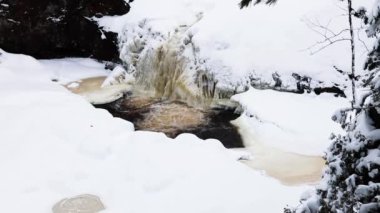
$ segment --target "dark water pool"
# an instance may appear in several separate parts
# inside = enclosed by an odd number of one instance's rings
[[[135,125],[136,130],[142,130],[159,132],[163,132],[169,137],[174,138],[180,134],[185,133],[192,133],[202,139],[208,139],[212,138],[220,140],[226,148],[238,148],[243,147],[243,142],[241,137],[238,132],[237,128],[229,122],[236,119],[241,115],[236,113],[235,114],[235,109],[228,108],[224,109],[210,109],[204,110],[191,107],[183,103],[164,101],[152,98],[130,97],[125,97],[123,98],[111,103],[102,105],[96,105],[95,107],[104,109],[108,111],[114,116],[130,121]]]

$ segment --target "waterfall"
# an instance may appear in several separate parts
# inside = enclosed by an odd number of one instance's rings
[[[121,42],[121,58],[128,66],[129,72],[133,72],[136,79],[134,93],[141,95],[144,94],[158,99],[182,102],[194,107],[201,108],[207,108],[211,106],[219,105],[223,101],[224,105],[235,105],[227,101],[236,91],[229,89],[223,89],[218,87],[218,81],[212,73],[204,66],[205,62],[197,54],[199,51],[192,41],[192,35],[187,31],[192,25],[181,25],[168,35],[165,36],[159,33],[152,31],[145,21],[139,24],[136,28],[128,31],[124,36],[125,40]]]

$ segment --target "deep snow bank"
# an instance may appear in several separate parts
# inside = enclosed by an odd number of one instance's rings
[[[174,140],[170,139],[159,133],[134,132],[132,123],[112,117],[108,112],[94,108],[82,98],[72,94],[56,83],[52,82],[51,72],[44,65],[30,57],[10,54],[2,52],[0,59],[0,169],[3,173],[0,177],[0,200],[7,201],[2,203],[2,212],[50,212],[54,204],[63,198],[88,193],[99,196],[107,208],[105,212],[136,212],[178,212],[189,213],[200,212],[219,213],[281,212],[286,204],[295,204],[303,187],[286,187],[271,179],[253,171],[236,161],[236,156],[215,140],[203,141],[191,135],[182,135]],[[49,69],[55,69],[52,63]]]

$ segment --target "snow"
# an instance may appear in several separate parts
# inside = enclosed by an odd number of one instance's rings
[[[0,171],[0,200],[6,200],[1,207],[4,212],[50,212],[54,204],[63,198],[86,193],[98,195],[106,207],[106,212],[192,212],[242,212],[281,212],[286,205],[295,206],[301,193],[307,186],[287,187],[277,181],[238,162],[238,159],[250,159],[250,152],[226,150],[217,140],[201,140],[193,135],[184,134],[174,139],[167,138],[164,134],[139,131],[134,131],[133,123],[113,117],[106,111],[94,108],[88,102],[101,103],[119,98],[126,88],[108,88],[120,83],[132,84],[134,80],[131,74],[133,61],[166,44],[187,59],[188,68],[194,67],[211,72],[220,85],[241,84],[248,75],[252,74],[264,81],[272,81],[272,73],[277,72],[287,81],[292,81],[292,72],[308,76],[329,86],[337,84],[350,86],[346,78],[334,71],[333,66],[349,71],[349,43],[336,44],[315,55],[311,55],[307,48],[322,38],[307,27],[307,20],[317,20],[337,32],[348,23],[341,8],[346,6],[340,2],[329,0],[281,0],[274,7],[260,6],[252,7],[242,10],[238,8],[238,0],[168,0],[156,1],[140,0],[132,3],[132,11],[125,16],[94,18],[104,30],[118,32],[121,43],[121,59],[130,66],[128,71],[118,66],[112,72],[105,70],[104,65],[91,59],[75,58],[38,61],[29,56],[9,54],[0,50]],[[350,106],[348,100],[325,94],[318,96],[311,94],[299,95],[252,88],[247,92],[232,97],[241,104],[246,110],[240,121],[247,125],[245,138],[253,139],[264,147],[272,146],[281,153],[322,156],[330,142],[329,137],[331,133],[342,133],[340,126],[332,121],[331,117],[337,109]],[[108,76],[100,93],[81,94],[87,99],[70,93],[62,85],[75,89],[80,83],[79,79],[100,76]],[[359,166],[371,170],[369,162],[380,164],[380,150],[370,150]],[[357,62],[359,70],[365,59],[365,47],[359,42],[357,53]],[[310,192],[302,196],[303,201],[309,199],[308,205],[315,205],[318,200]],[[375,140],[379,132],[366,126],[359,126]],[[364,6],[371,5],[375,0],[360,1]],[[358,188],[357,195],[362,195],[368,189]],[[369,175],[374,176],[380,171],[373,169]],[[329,165],[339,168],[339,160]],[[318,188],[326,188],[328,183],[322,182]],[[360,149],[359,144],[353,144],[351,149]],[[358,20],[355,27],[361,27]],[[364,31],[359,35],[365,38]],[[363,209],[371,207],[363,205]]]
[[[107,76],[110,72],[104,69],[104,64],[100,63],[93,59],[85,58],[66,58],[63,59],[40,60],[40,66],[45,70],[49,70],[51,78],[57,80],[59,83],[64,84],[85,78],[95,77],[102,76]]]
[[[113,85],[109,86],[99,89],[95,89],[91,91],[80,93],[80,95],[84,97],[89,103],[97,105],[105,104],[113,102],[123,97],[125,93],[131,92],[132,88],[130,85],[123,84],[119,84],[117,85]]]
[[[233,96],[232,99],[239,102],[246,111],[246,116],[256,140],[260,143],[268,144],[275,147],[291,152],[301,154],[322,156],[331,142],[329,139],[331,133],[344,133],[340,125],[332,121],[331,117],[336,110],[350,105],[347,99],[334,97],[328,94],[323,94],[318,96],[313,94],[306,94],[302,95],[290,93],[286,93],[269,90],[259,90],[251,88],[247,92]]]
[[[133,84],[134,82],[134,77],[130,74],[127,73],[125,69],[122,66],[118,65],[120,66],[116,66],[108,76],[101,86],[101,87],[105,87],[110,86],[116,84],[126,83],[127,84]]]
[[[345,6],[344,2],[327,0],[292,0],[280,1],[272,7],[261,5],[240,10],[238,6],[239,0],[169,0],[157,1],[141,0],[131,3],[131,12],[121,17],[112,17],[94,18],[104,30],[118,32],[121,38],[131,41],[142,40],[146,49],[153,49],[169,40],[176,30],[184,26],[188,28],[182,35],[184,40],[191,36],[192,47],[185,47],[194,50],[195,60],[192,54],[184,53],[186,57],[196,64],[215,74],[220,82],[235,83],[239,82],[253,72],[264,81],[270,81],[274,72],[286,77],[291,77],[292,72],[308,76],[318,81],[322,81],[329,85],[336,83],[346,85],[346,79],[334,70],[333,65],[343,70],[348,70],[351,58],[349,42],[338,43],[312,56],[307,48],[324,38],[307,26],[308,20],[327,26],[333,31],[338,32],[348,26],[347,17],[342,15]],[[359,72],[366,57],[364,44],[358,41],[357,54],[357,61]],[[121,56],[126,63],[133,63],[125,57],[136,52],[122,51]],[[373,0],[364,0],[353,7],[372,5]],[[360,39],[366,39],[364,29],[360,34]],[[356,20],[355,26],[360,28],[361,22]],[[131,44],[127,42],[122,48]],[[146,54],[143,50],[139,55]],[[372,42],[364,41],[368,44]]]
[[[201,140],[192,135],[184,134],[175,139],[169,139],[163,133],[135,132],[131,122],[112,117],[106,110],[96,109],[80,96],[72,94],[59,84],[51,81],[52,77],[59,77],[60,81],[74,80],[82,75],[87,77],[102,73],[100,65],[88,60],[66,59],[50,61],[38,61],[28,56],[9,54],[1,51],[0,62],[0,169],[2,173],[0,180],[0,200],[4,201],[1,207],[3,212],[50,212],[54,204],[64,198],[85,194],[92,194],[100,197],[106,208],[105,212],[159,212],[169,213],[174,212],[192,213],[197,212],[223,213],[238,212],[281,212],[284,206],[296,204],[299,196],[306,186],[291,187],[285,186],[274,180],[250,169],[236,160],[241,157],[234,152],[226,149],[216,140]],[[85,72],[77,72],[83,68]]]
[[[77,88],[81,85],[77,82],[73,82],[69,84],[66,86],[69,88]]]

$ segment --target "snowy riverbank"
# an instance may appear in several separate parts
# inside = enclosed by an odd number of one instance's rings
[[[220,143],[214,140],[202,141],[190,135],[182,135],[174,140],[170,139],[159,133],[134,132],[132,123],[114,118],[107,111],[96,109],[82,98],[72,94],[60,85],[50,80],[57,77],[51,74],[64,67],[46,66],[30,57],[10,54],[2,52],[0,59],[0,136],[2,149],[0,149],[0,169],[2,173],[0,184],[0,200],[6,200],[2,207],[5,212],[50,212],[53,205],[61,199],[87,193],[98,195],[106,206],[106,212],[154,212],[211,212],[279,212],[288,204],[296,205],[299,196],[306,186],[290,187],[282,185],[277,181],[251,169],[236,161],[237,154],[222,147]],[[79,64],[76,69],[82,69]]]
[[[324,45],[312,45],[324,40],[323,36],[315,32],[315,27],[309,26],[315,23],[328,27],[333,32],[338,33],[347,26],[347,18],[341,15],[344,3],[327,0],[294,0],[280,1],[273,7],[259,5],[241,10],[238,6],[239,0],[165,0],[161,1],[139,0],[131,3],[131,12],[121,17],[110,16],[96,19],[101,27],[107,31],[118,32],[121,45],[121,58],[129,67],[130,72],[150,69],[150,64],[156,54],[170,50],[171,53],[175,53],[177,58],[186,63],[181,67],[190,78],[200,72],[209,72],[218,83],[217,88],[233,88],[249,84],[249,76],[255,79],[254,84],[268,84],[273,87],[276,83],[272,76],[275,72],[279,75],[282,82],[282,87],[288,89],[297,89],[297,80],[292,76],[295,72],[298,76],[312,78],[311,87],[330,87],[338,85],[343,91],[350,85],[346,82],[348,78],[335,71],[334,66],[345,71],[349,69],[350,59],[350,44],[342,42],[325,49],[317,54],[310,54]],[[357,53],[357,64],[363,64],[366,57],[366,47],[358,40]],[[374,0],[366,0],[355,3],[354,7],[371,5]],[[357,37],[369,44],[364,31],[360,31]],[[355,20],[355,27],[360,28],[361,20]],[[363,71],[359,65],[358,72]],[[351,90],[347,89],[347,95]]]

